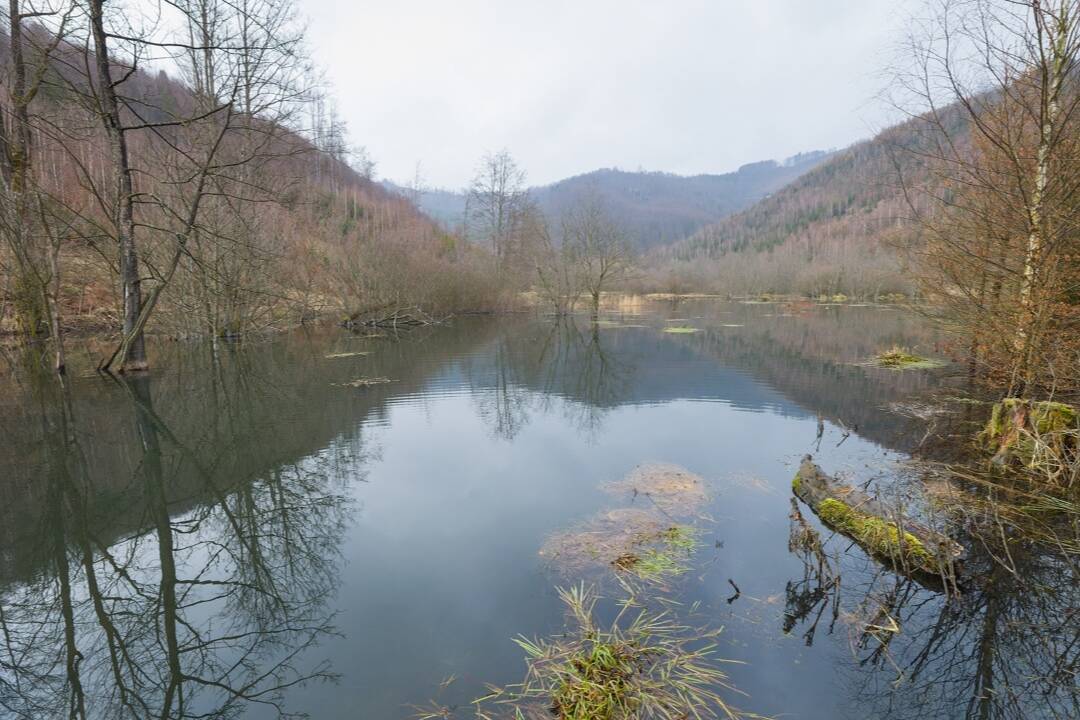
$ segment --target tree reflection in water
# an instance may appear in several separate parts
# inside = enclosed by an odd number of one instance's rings
[[[831,603],[831,614],[842,622],[829,625],[828,632],[848,632],[855,672],[851,674],[852,696],[872,717],[900,720],[927,720],[944,717],[977,720],[1022,720],[1033,717],[1080,718],[1080,610],[1080,586],[1075,555],[1025,537],[1021,529],[993,521],[968,527],[965,540],[972,553],[965,565],[966,587],[961,595],[949,598],[886,570],[860,553],[844,536],[832,539],[835,571],[801,547],[791,547],[803,560],[807,572],[801,580],[789,582],[784,632],[803,626],[807,644],[811,644],[820,619]]]
[[[528,333],[503,334],[497,339],[492,355],[493,366],[486,372],[473,373],[488,384],[477,394],[479,414],[488,422],[497,437],[511,441],[528,423],[530,412],[550,413],[558,399],[568,421],[585,433],[595,434],[599,431],[606,413],[626,401],[636,368],[634,356],[615,350],[616,339],[611,333],[602,333],[598,325],[567,316],[530,327]]]
[[[333,453],[278,467],[256,479],[238,483],[223,475],[216,463],[222,459],[202,455],[176,436],[154,408],[149,377],[119,380],[136,432],[127,502],[136,494],[141,515],[132,531],[118,539],[99,534],[101,505],[90,498],[102,491],[91,474],[70,387],[40,376],[34,382],[44,447],[42,482],[47,486],[36,551],[46,558],[33,578],[9,585],[2,602],[3,649],[0,658],[0,707],[10,717],[129,718],[235,717],[251,704],[266,704],[282,712],[281,691],[293,685],[331,677],[327,665],[309,664],[308,651],[333,629],[325,603],[334,591],[339,542],[347,516]],[[197,478],[183,485],[194,496],[178,499],[174,491],[182,474]]]

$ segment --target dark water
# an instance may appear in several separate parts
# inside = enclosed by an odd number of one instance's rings
[[[894,342],[934,352],[934,336],[910,314],[877,307],[809,308],[793,314],[779,305],[741,305],[702,300],[677,305],[628,303],[598,327],[558,324],[541,318],[463,319],[396,339],[364,339],[335,329],[295,334],[246,346],[162,345],[152,375],[128,382],[76,377],[65,394],[13,363],[0,406],[0,591],[4,635],[0,658],[0,718],[276,717],[279,712],[309,713],[312,718],[405,718],[427,700],[467,704],[487,683],[513,683],[523,672],[522,652],[510,638],[557,633],[565,625],[555,586],[569,580],[537,554],[547,536],[613,503],[599,487],[645,463],[676,463],[705,478],[713,490],[693,570],[667,589],[674,598],[702,603],[698,614],[723,627],[718,655],[744,663],[727,668],[742,709],[791,718],[1076,718],[1077,592],[1057,559],[1016,557],[1019,573],[1038,580],[1019,589],[1015,574],[986,565],[993,590],[947,606],[937,593],[891,575],[840,537],[829,541],[844,577],[839,590],[819,591],[813,572],[788,548],[790,479],[801,455],[811,451],[825,468],[859,481],[894,482],[896,465],[924,434],[924,423],[900,410],[943,383],[942,373],[882,371],[856,363]],[[874,635],[859,620],[886,606],[900,632]],[[394,382],[359,389],[344,385],[359,377],[386,377]],[[665,323],[704,328],[697,334],[664,334]]]

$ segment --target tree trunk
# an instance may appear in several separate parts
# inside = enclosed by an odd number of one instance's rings
[[[1050,57],[1046,65],[1044,85],[1041,86],[1039,138],[1030,200],[1027,206],[1029,229],[1020,289],[1020,316],[1014,346],[1016,356],[1009,397],[1022,397],[1030,385],[1034,374],[1032,364],[1038,352],[1037,333],[1040,299],[1035,294],[1043,280],[1041,273],[1042,258],[1047,241],[1044,206],[1055,142],[1054,136],[1060,111],[1060,98],[1069,60],[1067,46],[1072,29],[1072,22],[1063,3],[1057,17],[1051,17],[1050,26],[1046,24],[1047,16],[1037,1],[1033,7],[1036,24],[1040,32],[1049,35]]]
[[[94,40],[99,111],[108,140],[114,178],[115,204],[113,220],[120,254],[120,269],[123,299],[123,320],[122,331],[125,339],[123,355],[108,363],[119,362],[120,372],[145,370],[147,366],[143,333],[138,321],[142,308],[142,298],[138,256],[135,237],[133,202],[133,185],[127,145],[115,88],[111,76],[107,37],[103,24],[103,0],[89,0],[91,28]]]
[[[26,338],[34,340],[47,335],[47,310],[43,303],[45,291],[38,254],[34,245],[34,234],[30,231],[27,190],[30,161],[30,129],[28,108],[30,96],[27,90],[26,67],[22,47],[21,23],[23,19],[20,0],[9,0],[9,59],[11,70],[10,100],[12,121],[10,127],[5,128],[6,172],[13,203],[13,214],[9,230],[13,235],[9,240],[15,260],[14,308],[17,326]]]

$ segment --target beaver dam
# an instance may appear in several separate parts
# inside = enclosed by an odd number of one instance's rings
[[[1080,666],[1079,514],[1068,471],[1078,445],[1068,409],[1010,403],[998,408],[961,396],[963,376],[919,318],[892,307],[670,298],[636,302],[570,321],[527,315],[372,329],[323,328],[243,344],[153,344],[156,371],[142,378],[104,379],[77,365],[94,354],[71,347],[72,380],[63,391],[26,370],[34,363],[6,354],[0,397],[0,630],[0,718],[230,717],[260,720],[304,713],[313,718],[738,718],[1050,719],[1080,717],[1075,670]],[[872,360],[895,349],[935,362],[899,369]],[[919,447],[940,454],[936,462],[910,462]],[[1034,491],[1041,476],[1054,492]]]

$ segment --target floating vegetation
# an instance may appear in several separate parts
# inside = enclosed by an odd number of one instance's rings
[[[364,388],[394,382],[392,379],[385,377],[369,377],[365,378],[360,378],[344,383],[340,384],[340,386],[358,388]]]
[[[673,326],[665,328],[663,332],[671,334],[693,334],[701,331],[700,329],[687,326]]]
[[[740,473],[727,474],[722,480],[723,484],[740,490],[761,493],[769,495],[780,495],[779,491],[765,479],[751,473]]]
[[[708,502],[708,494],[705,481],[699,476],[677,465],[663,464],[649,464],[637,467],[624,478],[604,485],[603,489],[612,494],[628,496],[633,499],[643,496],[649,500],[667,516],[690,516],[702,508]]]
[[[327,359],[336,359],[363,356],[369,355],[370,353],[366,351],[357,351],[353,352],[342,352],[329,354],[324,357]]]
[[[882,368],[902,370],[909,369],[929,369],[941,367],[946,364],[939,360],[924,357],[914,354],[909,349],[896,346],[878,353],[869,363]]]
[[[557,590],[571,615],[571,629],[553,639],[516,639],[519,646],[526,652],[528,668],[525,680],[520,684],[496,689],[477,702],[509,705],[513,718],[543,720],[628,720],[642,718],[734,718],[748,717],[726,703],[719,692],[733,689],[714,655],[717,630],[704,630],[679,624],[666,612],[654,613],[637,606],[632,599],[620,603],[619,613],[609,626],[599,627],[594,620],[598,596],[583,586]]]
[[[658,582],[670,577],[681,575],[687,571],[689,556],[697,546],[696,532],[693,528],[685,526],[673,526],[656,533],[636,538],[631,552],[624,553],[615,558],[611,564],[617,570],[632,574],[643,580]],[[641,551],[641,546],[652,545]]]
[[[599,513],[583,523],[568,530],[553,533],[544,543],[539,554],[549,561],[565,575],[577,575],[587,571],[607,567],[619,572],[628,573],[646,581],[659,582],[685,573],[689,566],[690,555],[697,546],[697,532],[692,527],[667,523],[655,513],[634,508],[620,508]]]

